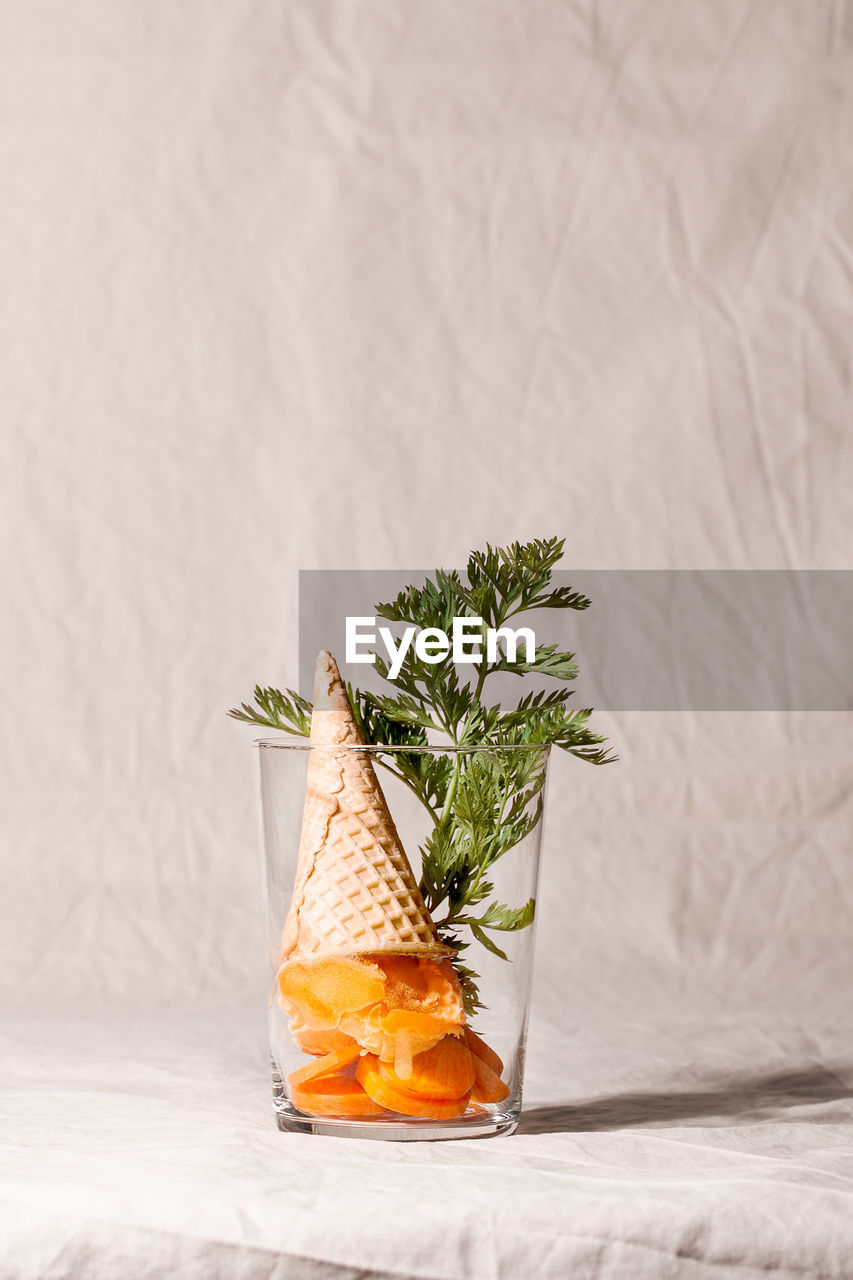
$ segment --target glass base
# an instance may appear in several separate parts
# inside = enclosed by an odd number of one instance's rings
[[[280,1131],[317,1134],[341,1138],[353,1138],[383,1141],[433,1141],[490,1137],[516,1132],[519,1117],[516,1112],[499,1111],[460,1117],[453,1120],[435,1120],[398,1117],[353,1119],[318,1118],[305,1115],[283,1099],[273,1101],[273,1109]]]

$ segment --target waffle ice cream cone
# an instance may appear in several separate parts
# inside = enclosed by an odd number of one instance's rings
[[[306,796],[292,903],[282,938],[282,962],[317,960],[371,954],[406,955],[435,960],[452,956],[452,950],[440,942],[388,809],[369,754],[351,749],[364,744],[333,656],[323,650],[316,665]]]

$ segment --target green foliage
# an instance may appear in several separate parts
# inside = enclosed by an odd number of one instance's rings
[[[284,694],[273,688],[266,688],[256,685],[254,691],[255,707],[244,702],[239,709],[233,708],[227,713],[234,719],[278,730],[283,730],[303,736],[309,736],[312,704],[292,690],[287,690]]]
[[[483,655],[472,684],[462,683],[450,657],[433,664],[423,662],[410,644],[396,679],[390,681],[387,663],[377,654],[375,670],[391,687],[383,695],[348,688],[355,715],[366,743],[397,748],[378,761],[416,795],[431,816],[432,828],[422,847],[421,891],[443,939],[459,953],[455,962],[469,1014],[481,1006],[476,973],[462,956],[473,940],[495,955],[507,959],[493,935],[525,929],[534,918],[535,902],[512,908],[495,900],[490,870],[498,860],[532,833],[540,819],[547,752],[530,748],[554,745],[592,764],[605,764],[614,759],[588,725],[591,709],[568,709],[573,690],[563,687],[578,676],[574,656],[552,644],[538,645],[533,660],[510,659],[502,641],[492,663]],[[553,587],[552,574],[563,553],[564,540],[554,538],[471,552],[465,572],[438,570],[420,586],[409,586],[389,602],[375,605],[375,614],[393,623],[451,631],[453,617],[476,617],[495,630],[532,609],[587,609],[591,601],[566,587]],[[308,736],[311,705],[297,694],[255,687],[255,704],[230,711],[235,718]],[[562,683],[557,689],[527,693],[509,710],[482,701],[485,682],[497,673],[547,676]],[[427,747],[439,735],[460,750],[435,755]]]

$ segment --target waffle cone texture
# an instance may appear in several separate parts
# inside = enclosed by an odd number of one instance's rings
[[[353,749],[364,745],[334,658],[325,650],[317,658],[306,795],[293,896],[282,939],[282,961],[314,961],[334,957],[379,953],[441,958],[453,955],[452,950],[440,942],[387,806],[368,751]]]

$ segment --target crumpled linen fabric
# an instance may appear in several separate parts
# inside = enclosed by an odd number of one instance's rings
[[[88,1275],[298,1277],[414,1276],[428,1278],[531,1276],[660,1277],[849,1276],[853,1229],[849,1134],[853,1078],[837,1037],[732,1020],[638,1018],[600,1028],[539,1020],[532,1046],[526,1112],[517,1136],[434,1144],[389,1144],[279,1133],[270,1122],[263,1040],[258,1025],[232,1011],[227,1019],[119,1019],[109,1027],[94,1019],[4,1031],[0,1214],[7,1274],[25,1277]],[[38,1039],[42,1053],[35,1056],[27,1034]]]
[[[849,495],[853,216],[853,12],[842,0],[601,4],[491,0],[166,3],[43,0],[0,7],[0,359],[2,366],[0,716],[0,1045],[0,1268],[5,1276],[474,1277],[847,1277],[853,1274],[851,728],[850,714],[599,714],[621,760],[603,771],[555,760],[546,829],[525,1123],[512,1139],[432,1145],[352,1144],[277,1133],[269,1114],[253,734],[223,715],[258,683],[286,685],[297,679],[297,569],[457,565],[472,546],[559,532],[567,536],[567,568],[848,568],[853,518]]]

